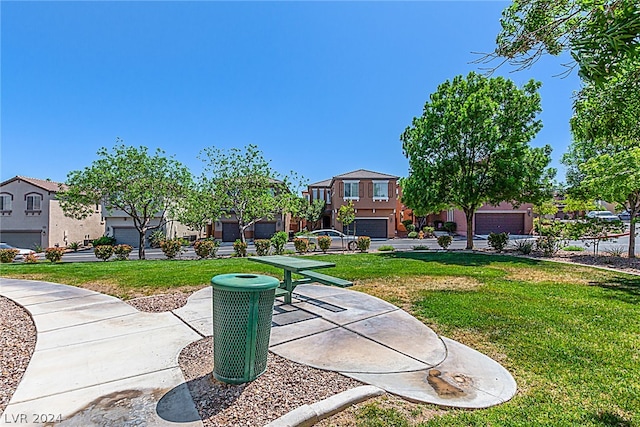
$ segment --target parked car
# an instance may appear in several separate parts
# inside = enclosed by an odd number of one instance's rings
[[[631,219],[631,215],[629,211],[626,210],[617,215],[620,220],[628,221]],[[636,212],[636,217],[640,217],[640,212]]]
[[[36,252],[30,249],[17,248],[3,242],[1,243],[0,244],[0,249],[14,249],[19,251],[17,257],[18,258],[29,255],[29,254],[34,253]]]
[[[589,218],[594,218],[599,219],[605,221],[617,221],[619,220],[618,216],[613,214],[609,211],[592,211],[585,215]]]
[[[318,247],[317,242],[317,236],[327,236],[331,237],[332,243],[330,248],[339,248],[341,249],[346,247],[350,250],[355,250],[356,246],[356,242],[357,236],[348,236],[343,233],[336,230],[330,229],[321,229],[306,233],[303,237],[307,238],[316,245],[316,249]]]

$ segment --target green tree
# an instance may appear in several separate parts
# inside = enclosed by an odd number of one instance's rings
[[[504,10],[500,21],[502,29],[497,38],[497,47],[493,54],[488,55],[481,60],[488,61],[501,57],[521,69],[528,68],[544,54],[558,55],[564,51],[569,51],[579,70],[581,78],[594,82],[603,82],[628,61],[637,62],[640,57],[640,6],[636,0],[514,0],[512,4]]]
[[[102,147],[98,152],[99,159],[83,170],[72,171],[67,175],[66,186],[58,194],[61,206],[66,215],[76,218],[84,218],[94,212],[96,205],[102,203],[107,211],[118,210],[122,211],[131,217],[134,226],[139,233],[139,258],[144,260],[146,232],[164,226],[166,211],[181,198],[193,179],[188,169],[176,160],[164,156],[164,152],[158,149],[152,156],[146,147],[131,147],[120,144],[116,146],[110,151]],[[159,224],[151,225],[154,219],[160,219]]]
[[[215,198],[213,194],[202,179],[199,182],[195,183],[186,190],[184,195],[180,202],[172,207],[172,217],[181,223],[193,229],[198,231],[198,236],[201,237],[202,230],[212,221],[217,221],[222,215],[222,209],[219,198]]]
[[[349,232],[349,225],[355,221],[355,208],[352,200],[349,200],[348,204],[340,206],[338,210],[336,218],[338,222],[342,223],[343,225],[347,227],[347,237]],[[355,235],[355,229],[354,231],[354,237]]]
[[[292,178],[285,176],[281,177],[274,171],[257,146],[249,145],[243,149],[232,148],[227,151],[213,147],[206,148],[201,154],[201,158],[206,164],[205,169],[204,186],[213,196],[222,208],[223,215],[229,217],[234,214],[238,222],[241,240],[245,244],[245,230],[262,219],[273,219],[277,213],[287,213],[296,210],[297,198],[291,188],[292,179],[298,179],[292,171]]]
[[[464,211],[467,224],[467,249],[473,249],[473,234],[472,223],[475,211],[485,203],[494,204],[507,200],[516,204],[523,202],[535,202],[548,197],[554,170],[546,169],[550,159],[551,147],[532,148],[527,144],[543,126],[536,116],[541,110],[538,89],[541,84],[530,80],[521,90],[511,81],[503,78],[488,78],[471,72],[466,78],[459,76],[440,85],[425,105],[422,116],[414,118],[412,124],[401,136],[404,153],[409,158],[410,174],[403,182],[403,203],[413,209],[430,213],[439,211],[444,207],[455,207]]]
[[[324,213],[326,204],[324,200],[317,199],[310,203],[304,199],[306,203],[306,208],[304,212],[304,218],[307,222],[311,224],[312,230],[318,229],[318,223],[321,219]]]

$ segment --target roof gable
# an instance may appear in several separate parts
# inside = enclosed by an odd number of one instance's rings
[[[398,179],[398,177],[390,175],[363,169],[358,170],[354,171],[343,174],[333,177],[333,180],[340,179]]]
[[[15,181],[21,181],[25,182],[42,189],[46,191],[55,193],[59,191],[61,184],[63,188],[66,188],[66,185],[57,182],[38,179],[20,176],[15,177],[1,183],[0,186],[3,186]]]

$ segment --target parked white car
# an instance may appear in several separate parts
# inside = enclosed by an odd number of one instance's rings
[[[356,250],[356,244],[357,236],[348,236],[343,233],[333,229],[321,229],[309,232],[304,235],[299,237],[304,237],[309,239],[309,241],[315,244],[318,249],[317,240],[317,236],[329,236],[332,240],[331,248],[340,248],[338,249],[347,248],[350,250]]]
[[[609,211],[592,211],[585,215],[589,218],[596,218],[605,221],[619,221],[619,220],[618,216],[614,214]]]
[[[30,249],[17,248],[3,242],[1,243],[0,244],[0,249],[13,249],[18,250],[18,253],[17,258],[25,256],[36,252]]]

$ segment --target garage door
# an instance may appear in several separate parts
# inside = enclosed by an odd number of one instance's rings
[[[372,238],[387,238],[387,219],[355,219],[355,231],[356,235],[361,236],[368,236]],[[349,233],[352,234],[353,232],[354,224],[349,225]]]
[[[0,232],[0,240],[4,243],[6,243],[12,246],[25,249],[35,249],[35,245],[42,246],[41,233],[38,229],[37,231],[28,231],[18,232],[4,231]]]
[[[228,222],[222,222],[222,241],[227,242],[233,242],[238,239],[240,239],[240,234],[239,230],[238,223],[232,222],[234,223]]]
[[[259,222],[254,225],[254,239],[269,239],[275,234],[276,230],[276,222]]]
[[[114,227],[113,230],[115,239],[117,244],[126,244],[136,248],[140,247],[139,246],[139,231],[132,227],[122,228],[118,228]],[[149,248],[149,237],[152,232],[153,231],[149,231],[145,234],[147,238],[145,244],[145,248]]]
[[[499,233],[506,232],[515,235],[524,235],[524,213],[496,213],[492,214],[484,213],[477,213],[475,216],[475,234],[484,235],[491,233]]]

